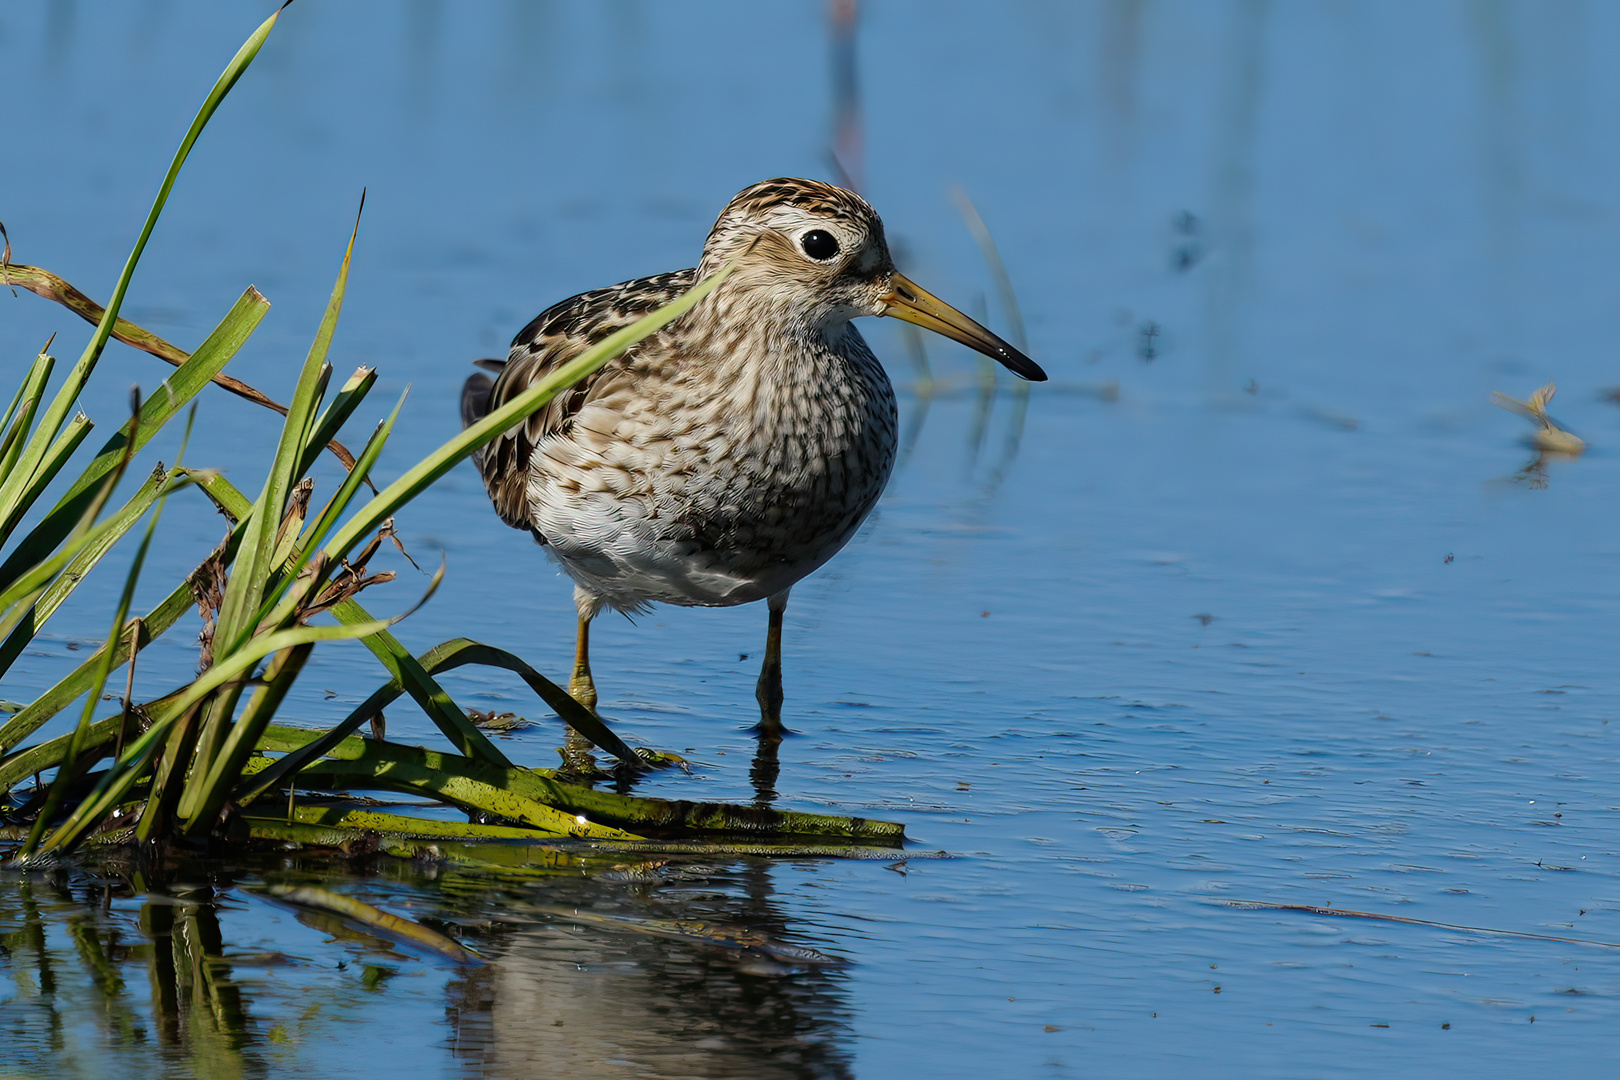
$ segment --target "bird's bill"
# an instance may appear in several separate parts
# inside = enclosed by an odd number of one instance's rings
[[[1031,381],[1046,381],[1047,374],[1024,354],[975,321],[921,288],[899,273],[894,273],[890,291],[880,299],[882,306],[879,314],[898,318],[951,338],[997,361],[1019,376]]]

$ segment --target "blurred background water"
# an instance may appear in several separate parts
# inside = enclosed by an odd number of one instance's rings
[[[342,1066],[407,1075],[531,1075],[538,1062],[582,1076],[1136,1076],[1611,1075],[1620,1051],[1620,951],[1620,926],[1615,771],[1620,705],[1618,305],[1620,7],[1594,2],[1305,3],[1225,2],[703,4],[305,1],[293,6],[200,143],[135,278],[125,315],[182,346],[194,346],[250,282],[277,305],[230,371],[282,398],[319,320],[363,186],[368,200],[334,362],[379,366],[382,391],[412,391],[381,472],[387,477],[452,435],[461,380],[547,304],[587,288],[693,264],[712,218],[736,189],[773,174],[850,180],[879,208],[906,273],[1006,334],[1012,330],[952,188],[978,206],[1015,284],[1032,354],[1054,377],[1021,403],[1007,381],[987,394],[973,354],[930,338],[926,379],[895,325],[862,325],[895,378],[915,441],[876,515],[846,552],[795,590],[784,647],[788,702],[778,805],[903,820],[919,857],[883,862],[717,860],[650,884],[482,882],[389,864],[332,886],[472,935],[492,960],[470,974],[298,921],[240,887],[286,868],[242,867],[205,892],[149,901],[78,879],[7,884],[6,1068],[32,1075],[325,1075]],[[267,5],[169,0],[112,5],[15,0],[0,10],[0,66],[8,75],[0,207],[17,262],[43,265],[104,300],[175,145],[206,88]],[[641,787],[672,798],[750,799],[752,695],[764,610],[659,610],[634,625],[603,619],[593,641],[603,711],[630,740],[679,751],[699,766]],[[463,633],[515,650],[555,677],[566,673],[573,626],[569,589],[528,538],[498,524],[469,465],[420,500],[399,526],[418,562],[449,561],[446,587],[399,631],[417,649]],[[700,944],[561,919],[569,908],[753,926],[848,963],[780,972]],[[210,391],[188,457],[254,489],[278,427],[271,415]],[[111,566],[8,676],[3,696],[23,700],[54,681],[103,627],[122,574]],[[287,715],[331,723],[382,679],[363,649],[319,653]],[[56,331],[58,356],[75,356],[89,329],[37,297],[4,295],[0,346],[20,366]],[[1591,444],[1580,459],[1541,460],[1491,390],[1521,398],[1555,379],[1552,413]],[[172,504],[146,598],[203,557],[223,528],[206,506]],[[140,975],[169,945],[219,975],[207,1032],[174,1021],[177,978]],[[474,674],[448,681],[464,705],[541,715],[513,680]],[[1235,908],[1232,899],[1340,907],[1544,938]],[[183,633],[154,649],[143,676],[156,692],[195,663]],[[556,738],[545,722],[502,742],[514,760],[550,766]],[[151,387],[167,369],[117,345],[103,365]],[[84,405],[105,426],[123,410],[120,378],[106,377]],[[433,728],[397,710],[389,736],[432,742]],[[418,595],[406,572],[391,609]]]

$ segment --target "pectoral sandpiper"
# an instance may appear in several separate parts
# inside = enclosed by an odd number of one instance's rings
[[[605,607],[636,613],[652,602],[723,607],[766,599],[769,613],[767,645],[757,687],[762,739],[780,738],[782,615],[790,588],[841,550],[871,511],[889,479],[897,452],[896,400],[890,380],[851,320],[859,316],[894,316],[942,334],[993,358],[1026,380],[1045,380],[1042,368],[994,334],[896,272],[877,213],[858,194],[820,182],[784,177],[755,184],[731,199],[709,234],[698,266],[580,294],[548,308],[515,337],[507,361],[481,361],[498,376],[470,376],[462,394],[463,423],[472,423],[603,338],[680,295],[700,279],[734,260],[734,273],[697,306],[598,371],[486,448],[475,460],[501,520],[535,535],[574,581],[579,633],[570,692],[589,707],[597,702],[588,659],[588,624]]]

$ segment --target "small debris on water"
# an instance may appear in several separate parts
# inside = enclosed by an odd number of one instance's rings
[[[1157,340],[1161,334],[1161,329],[1156,321],[1150,319],[1143,322],[1137,329],[1137,344],[1136,353],[1139,360],[1143,362],[1149,363],[1155,360],[1159,354]]]
[[[468,719],[476,726],[487,731],[506,732],[520,730],[533,726],[531,722],[511,711],[498,713],[492,710],[486,711],[474,709],[467,709]]]
[[[1550,381],[1530,395],[1528,399],[1521,401],[1499,392],[1492,392],[1491,399],[1493,404],[1531,420],[1539,426],[1529,441],[1539,451],[1575,456],[1580,455],[1586,448],[1586,443],[1549,416],[1545,408],[1557,392],[1555,383]]]

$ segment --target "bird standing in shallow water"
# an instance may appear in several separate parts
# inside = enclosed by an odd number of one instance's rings
[[[496,510],[507,525],[531,531],[574,581],[579,623],[570,693],[590,708],[597,702],[588,659],[589,622],[605,607],[636,613],[653,601],[697,607],[768,601],[768,643],[757,687],[763,741],[781,738],[781,622],[790,588],[841,550],[873,508],[893,471],[897,439],[896,404],[890,379],[851,321],[855,316],[894,316],[951,337],[1035,382],[1047,378],[1037,365],[984,327],[919,288],[895,270],[877,213],[858,194],[820,182],[785,178],[756,183],[731,199],[709,234],[698,266],[580,294],[547,309],[516,336],[506,361],[481,361],[497,378],[474,374],[462,391],[462,423],[471,424],[604,338],[675,298],[730,261],[736,267],[710,296],[488,445],[475,459]]]

